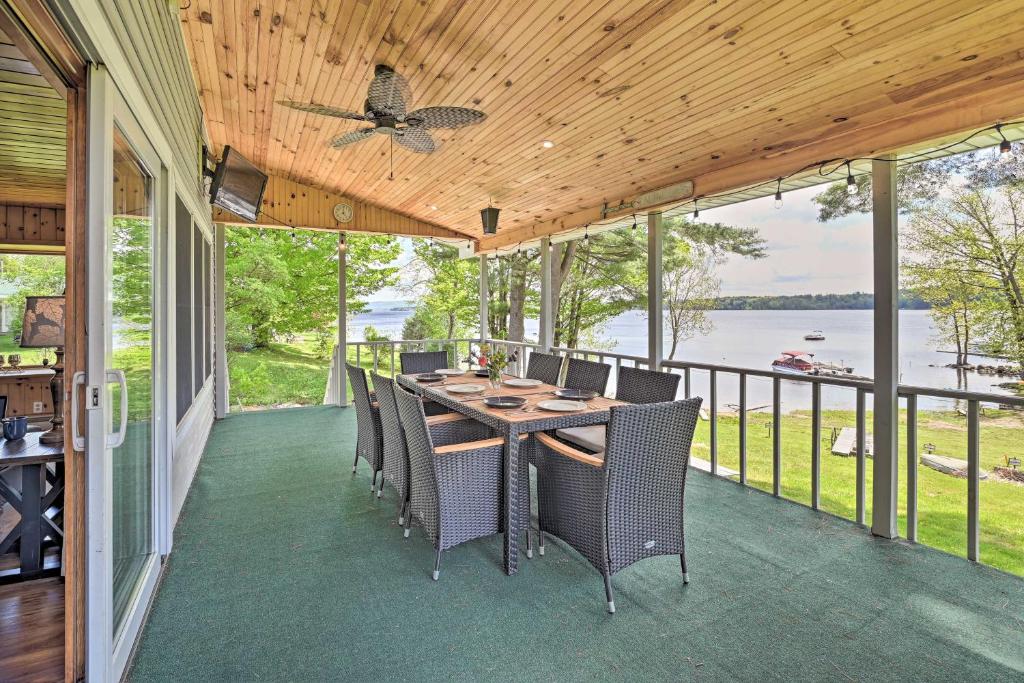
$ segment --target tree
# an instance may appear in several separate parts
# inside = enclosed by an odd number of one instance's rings
[[[945,159],[897,165],[897,201],[900,212],[907,216],[917,209],[924,208],[939,197],[943,187],[949,182],[951,175],[957,168],[956,162]],[[829,184],[825,190],[812,198],[812,202],[818,205],[818,221],[822,223],[851,215],[871,213],[872,209],[872,178],[869,173],[855,177],[858,190],[856,194],[849,194],[845,180]]]
[[[755,228],[738,227],[717,223],[694,222],[682,216],[666,221],[664,227],[663,282],[663,303],[667,311],[671,338],[670,358],[674,358],[681,342],[699,333],[707,334],[712,328],[706,313],[714,304],[720,289],[720,281],[714,270],[730,255],[756,259],[765,257],[765,243]]]
[[[57,256],[29,255],[0,255],[0,281],[13,291],[8,296],[5,302],[11,314],[10,326],[12,334],[16,335],[21,333],[26,296],[35,295],[61,295],[65,290],[65,261],[63,257]]]
[[[415,259],[412,265],[418,275],[408,289],[421,292],[414,314],[403,328],[403,337],[407,339],[428,338],[440,338],[451,339],[467,335],[478,322],[479,306],[479,274],[477,261],[459,258],[457,249],[448,245],[424,240],[417,240],[414,244]],[[425,336],[409,336],[406,332],[431,333]]]
[[[337,320],[338,240],[337,234],[297,230],[230,228],[226,234],[226,307],[229,344],[234,348],[266,347],[276,336],[287,336],[308,332],[316,333],[322,355],[328,352],[330,332]],[[394,237],[383,235],[349,235],[346,241],[347,269],[346,278],[348,311],[356,314],[366,307],[360,298],[396,283],[398,267],[390,265],[399,255],[400,247]]]

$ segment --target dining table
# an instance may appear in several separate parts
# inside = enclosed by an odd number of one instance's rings
[[[521,436],[560,429],[602,424],[609,420],[610,408],[625,403],[602,396],[583,402],[583,408],[572,412],[552,412],[537,405],[541,402],[558,398],[553,393],[561,387],[543,383],[525,387],[507,385],[515,376],[504,375],[499,386],[492,386],[487,377],[478,376],[471,370],[458,375],[448,375],[439,381],[422,381],[416,374],[401,374],[396,377],[399,384],[414,393],[482,423],[491,428],[505,439],[503,477],[503,567],[506,574],[513,575],[518,572],[519,538],[530,522],[529,507],[525,515],[520,515],[520,476],[528,466],[527,452],[520,440]],[[484,399],[493,396],[519,396],[526,400],[525,404],[516,408],[492,408],[484,404]],[[485,388],[480,393],[462,394],[448,391],[453,385],[478,384]],[[527,442],[527,447],[534,447],[533,443]]]
[[[49,545],[61,546],[63,541],[64,471],[64,445],[40,443],[41,432],[29,432],[21,440],[0,439],[0,502],[10,505],[19,516],[18,521],[0,537],[0,556],[17,547],[19,556],[18,569],[0,572],[0,580],[36,578],[46,572],[44,552]]]

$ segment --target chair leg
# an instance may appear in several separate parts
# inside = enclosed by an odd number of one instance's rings
[[[441,552],[442,552],[439,548],[436,552],[435,565],[432,576],[432,579],[436,582],[439,578],[439,573],[441,557]]]
[[[544,556],[545,552],[544,535],[542,531],[538,529],[537,535],[538,533],[538,551],[540,556]]]
[[[382,497],[384,485],[384,481],[383,472],[381,471],[380,481],[376,496],[380,499]]]
[[[403,534],[403,538],[409,538],[412,524],[412,518],[411,505],[407,505],[406,509],[405,520],[405,526]]]
[[[680,554],[680,560],[681,568],[683,579],[684,584],[688,584],[687,564],[686,563],[685,552]]]
[[[375,470],[373,473],[373,477],[371,483],[371,492],[375,492],[376,488],[377,476],[378,472]]]
[[[609,614],[615,614],[615,609],[614,598],[610,575],[604,575],[604,579],[607,602],[607,606]]]
[[[400,507],[398,521],[399,526],[403,528],[404,524],[405,517],[408,501],[404,500]]]
[[[352,468],[352,474],[355,475],[357,471],[357,467],[359,458],[359,456],[357,452]]]
[[[533,555],[532,532],[531,528],[528,526],[526,531],[527,541],[527,547],[526,554],[528,559],[532,559]]]

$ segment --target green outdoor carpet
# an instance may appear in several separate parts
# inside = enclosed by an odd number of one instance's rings
[[[629,680],[1024,681],[1024,580],[926,548],[876,539],[854,525],[699,472],[691,473],[686,494],[690,584],[683,587],[677,557],[650,558],[615,576],[617,614],[606,614],[601,576],[575,552],[551,540],[544,558],[523,559],[516,577],[502,574],[499,537],[478,540],[444,553],[439,583],[430,580],[434,551],[419,528],[404,540],[396,522],[396,495],[388,488],[382,500],[371,497],[368,469],[364,462],[353,479],[355,410],[321,407],[236,415],[216,424],[175,535],[175,548],[143,635],[130,676],[134,681]]]

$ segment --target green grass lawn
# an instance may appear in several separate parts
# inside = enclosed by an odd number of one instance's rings
[[[290,344],[273,344],[270,348],[247,352],[229,352],[232,405],[248,407],[291,405],[316,405],[322,403],[330,361],[316,356],[313,339],[299,339]],[[990,479],[980,483],[981,535],[981,559],[986,563],[1013,573],[1024,574],[1024,486]],[[967,481],[918,465],[918,541],[963,557],[966,553]],[[831,455],[831,429],[856,426],[853,410],[822,413],[821,508],[839,516],[854,520],[856,509],[856,458]],[[809,410],[786,413],[782,421],[782,493],[785,498],[809,505],[811,498],[811,422]],[[994,465],[1004,465],[1006,456],[1024,457],[1024,416],[1003,411],[986,410],[981,419],[982,468],[990,471]],[[918,444],[934,443],[937,454],[966,459],[966,419],[955,412],[920,412],[918,424]],[[767,491],[772,489],[772,440],[766,424],[771,421],[770,413],[751,413],[748,418],[748,484]],[[718,457],[720,465],[739,470],[737,417],[719,416]],[[906,447],[901,445],[900,472],[900,530],[906,534]],[[695,439],[694,454],[709,459],[709,423],[700,421]],[[871,460],[867,460],[866,519],[870,525],[871,513]],[[391,373],[391,352],[382,352],[376,360],[382,374]],[[364,349],[357,362],[368,370],[373,370],[373,354]],[[905,414],[901,423],[901,444],[905,444]],[[348,361],[357,363],[355,351],[350,348]]]
[[[1009,572],[1024,574],[1024,485],[998,481],[992,476],[980,483],[981,561]],[[967,480],[940,473],[924,466],[916,458],[918,477],[918,542],[961,556],[966,556],[967,531]],[[856,513],[856,458],[831,455],[831,428],[856,426],[854,411],[824,411],[822,418],[821,471],[821,509],[852,520]],[[782,495],[787,498],[810,506],[811,499],[811,411],[793,411],[782,418]],[[1024,416],[1004,411],[987,410],[981,421],[981,467],[989,471],[996,465],[1005,465],[1006,456],[1024,456]],[[966,460],[966,419],[954,412],[919,412],[918,423],[918,445],[922,448],[925,443],[935,444],[935,453]],[[748,415],[747,460],[748,484],[767,491],[772,491],[772,440],[766,424],[771,421],[770,413],[752,413]],[[718,462],[723,466],[739,470],[737,416],[718,416]],[[901,416],[899,486],[899,519],[901,536],[906,533],[906,485],[905,412]],[[700,421],[695,438],[694,455],[710,459],[710,423]],[[871,459],[866,460],[866,523],[871,524]]]
[[[48,358],[51,363],[55,360],[53,349],[44,349],[22,348],[15,343],[13,337],[12,333],[0,334],[0,355],[4,355],[4,366],[7,367],[7,359],[10,354],[19,354],[21,357],[21,365],[41,365],[44,357]]]

